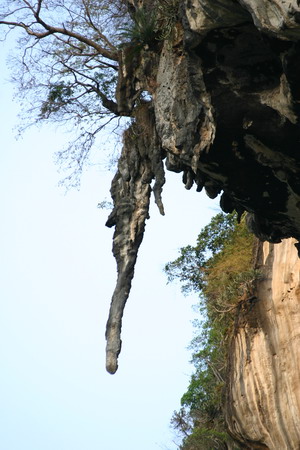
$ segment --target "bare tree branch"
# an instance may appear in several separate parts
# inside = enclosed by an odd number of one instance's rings
[[[132,20],[128,14],[127,3],[122,0],[111,1],[107,0],[3,0],[0,5],[0,30],[5,38],[7,32],[16,29],[17,33],[19,54],[11,57],[12,78],[18,88],[20,97],[27,100],[22,117],[23,121],[21,131],[33,124],[48,120],[56,124],[67,125],[75,138],[68,148],[62,158],[65,163],[69,157],[76,173],[82,170],[83,164],[74,163],[74,154],[80,154],[80,144],[87,156],[78,158],[83,162],[88,160],[88,154],[94,143],[96,135],[113,119],[125,114],[120,112],[116,94],[119,73],[120,55],[119,45],[121,37],[115,31]],[[126,111],[127,115],[131,115],[131,111]]]
[[[18,27],[24,29],[29,35],[41,40],[53,34],[59,34],[71,37],[78,41],[83,43],[93,48],[104,57],[114,61],[118,61],[118,52],[116,48],[94,23],[92,20],[87,4],[84,0],[82,2],[89,24],[97,34],[97,36],[110,50],[101,45],[93,39],[80,33],[67,28],[63,23],[62,27],[49,24],[48,22],[41,17],[42,0],[37,1],[36,10],[27,0],[23,0],[23,2],[26,6],[22,8],[19,8],[11,12],[7,12],[4,20],[0,20],[0,25],[5,25],[13,27]],[[24,9],[26,9],[30,11],[35,21],[28,24],[23,21],[9,20],[5,20],[10,16]],[[40,25],[45,31],[40,31],[34,29],[34,25]]]
[[[11,21],[0,21],[0,24],[2,24],[10,26],[23,28],[28,34],[37,38],[38,39],[42,39],[47,37],[53,34],[60,34],[71,37],[94,48],[100,54],[104,57],[114,61],[118,61],[118,52],[116,51],[112,52],[107,50],[102,46],[98,44],[94,41],[80,34],[67,29],[50,25],[38,18],[37,22],[44,27],[46,31],[42,32],[35,31],[29,27],[31,26],[23,23],[19,23]]]

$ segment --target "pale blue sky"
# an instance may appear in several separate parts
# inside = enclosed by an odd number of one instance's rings
[[[176,437],[169,424],[173,411],[179,408],[180,398],[186,389],[192,368],[189,363],[190,354],[186,349],[192,337],[193,298],[183,298],[178,286],[166,285],[166,278],[162,271],[164,264],[176,257],[178,248],[195,241],[198,233],[216,212],[216,205],[203,194],[185,190],[180,175],[170,174],[164,191],[165,217],[159,215],[154,205],[151,210],[151,219],[147,222],[145,238],[138,259],[133,286],[123,322],[123,346],[118,372],[113,377],[105,372],[105,325],[116,276],[115,263],[111,254],[112,231],[104,226],[108,211],[97,210],[97,203],[108,197],[112,174],[98,167],[91,168],[84,176],[81,190],[65,193],[57,186],[60,176],[53,162],[53,153],[61,148],[67,137],[53,128],[31,129],[18,141],[12,128],[17,125],[18,101],[13,101],[5,61],[10,47],[1,43],[0,124],[1,135],[0,174],[1,218],[0,231],[1,266],[0,271],[0,342],[0,450],[174,450]]]

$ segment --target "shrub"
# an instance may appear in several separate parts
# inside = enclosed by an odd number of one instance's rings
[[[235,317],[240,304],[253,297],[255,286],[259,273],[253,269],[253,251],[254,237],[246,228],[244,219],[238,224],[235,215],[218,214],[200,233],[195,247],[189,246],[182,248],[180,257],[167,265],[165,269],[169,280],[178,279],[183,283],[184,293],[192,290],[199,292],[199,302],[197,306],[203,319],[195,321],[197,332],[190,346],[193,352],[192,359],[195,369],[190,381],[188,388],[181,400],[182,407],[179,412],[175,412],[171,422],[174,428],[180,430],[183,440],[180,449],[185,450],[228,448],[227,444],[234,445],[226,430],[223,412],[223,390],[225,382],[228,345],[233,332]]]

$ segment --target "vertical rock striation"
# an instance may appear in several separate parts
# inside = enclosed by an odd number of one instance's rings
[[[288,239],[279,244],[260,243],[257,258],[257,267],[261,272],[262,279],[258,282],[256,302],[251,304],[241,313],[229,353],[230,361],[226,400],[226,420],[232,435],[247,448],[252,449],[267,448],[271,450],[297,450],[300,445],[300,287],[300,263],[293,239]]]

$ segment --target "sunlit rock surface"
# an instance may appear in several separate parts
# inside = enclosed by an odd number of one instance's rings
[[[300,448],[300,263],[293,239],[288,239],[277,245],[267,243],[259,244],[257,259],[257,267],[261,272],[262,279],[258,284],[257,299],[250,304],[245,304],[240,313],[232,345],[229,352],[230,357],[229,376],[227,388],[226,417],[229,428],[234,437],[246,445],[246,448],[268,448],[272,450],[295,450]]]

